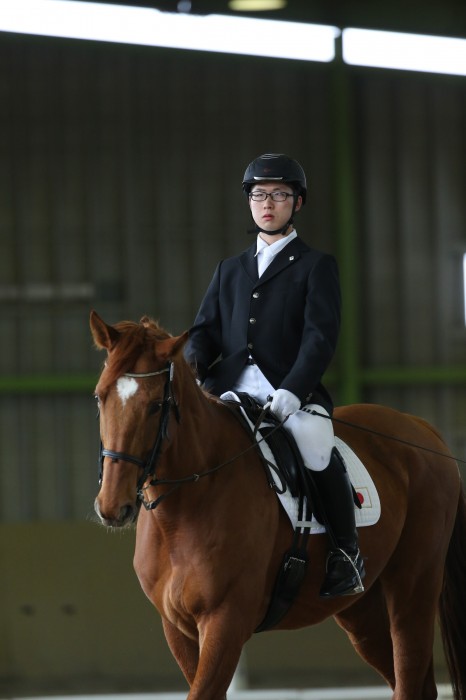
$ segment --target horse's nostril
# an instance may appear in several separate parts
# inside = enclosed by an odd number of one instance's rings
[[[138,512],[139,510],[137,504],[133,504],[129,503],[117,508],[109,507],[100,503],[98,499],[95,500],[95,511],[103,525],[114,528],[120,528],[133,523],[137,518]]]
[[[126,523],[131,522],[133,521],[135,517],[136,511],[135,507],[131,505],[125,505],[121,510],[121,514],[120,518],[122,523]]]

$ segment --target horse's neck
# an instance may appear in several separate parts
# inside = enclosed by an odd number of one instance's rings
[[[189,422],[192,429],[190,435],[183,435],[183,446],[188,442],[191,446],[196,446],[199,451],[199,455],[205,467],[206,460],[211,464],[213,459],[217,465],[220,459],[230,458],[252,443],[245,429],[231,408],[216,397],[209,396],[197,391],[195,409],[190,409],[192,413]],[[188,449],[189,454],[192,449]]]
[[[252,449],[254,442],[232,409],[215,397],[208,396],[195,387],[191,387],[183,393],[180,403],[180,421],[176,428],[169,429],[169,438],[161,466],[161,476],[172,479],[180,479],[214,470],[218,472],[225,472],[229,464],[237,468],[241,463],[259,460],[256,450]],[[242,480],[238,469],[236,469],[238,481]],[[209,479],[202,477],[201,482]]]

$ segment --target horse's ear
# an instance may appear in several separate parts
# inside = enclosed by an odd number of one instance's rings
[[[90,326],[95,345],[99,349],[107,349],[108,352],[113,348],[120,338],[119,332],[113,327],[106,324],[94,310],[92,310],[90,316]]]
[[[171,337],[158,341],[156,345],[156,354],[158,359],[168,362],[168,361],[173,359],[183,348],[188,339],[188,331],[185,331],[183,334],[177,337]]]

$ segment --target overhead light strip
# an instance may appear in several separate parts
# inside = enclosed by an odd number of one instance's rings
[[[203,16],[186,13],[161,12],[151,8],[106,4],[73,0],[0,0],[0,31],[161,47],[250,55],[307,61],[331,62],[335,57],[335,40],[341,33],[338,28],[331,26],[212,14]],[[466,76],[466,39],[351,28],[342,31],[342,49],[344,62],[351,65],[458,75]]]
[[[287,6],[287,0],[229,0],[228,7],[231,10],[241,12],[250,12],[273,11],[283,9]]]
[[[466,75],[466,39],[392,32],[352,28],[343,29],[343,59],[347,64],[362,66],[445,74],[458,75],[462,76]]]
[[[148,8],[63,0],[2,0],[0,7],[0,31],[151,46],[260,56],[311,61],[331,62],[335,55],[335,39],[341,31],[331,26],[279,21],[211,14],[203,16],[190,14],[163,12]]]

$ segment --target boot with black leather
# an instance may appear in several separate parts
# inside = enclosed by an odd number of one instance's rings
[[[326,598],[349,595],[354,595],[364,591],[362,580],[365,575],[364,562],[359,550],[354,507],[353,490],[344,463],[335,447],[329,464],[325,470],[318,472],[314,471],[312,475],[321,498],[327,521],[327,525],[333,534],[333,542],[332,549],[328,555],[326,565],[326,575],[320,591],[320,596]]]

